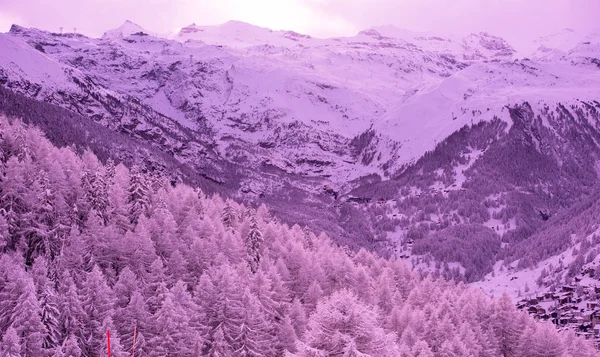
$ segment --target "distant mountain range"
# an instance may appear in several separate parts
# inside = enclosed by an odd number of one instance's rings
[[[108,155],[125,162],[141,161],[154,170],[164,170],[173,182],[184,181],[250,204],[266,203],[281,221],[331,233],[345,232],[347,239],[338,243],[406,258],[416,268],[471,282],[488,279],[487,291],[525,289],[518,282],[504,283],[509,269],[523,271],[590,241],[585,253],[598,251],[592,240],[597,220],[589,213],[597,204],[600,146],[600,34],[581,34],[568,30],[536,40],[534,53],[518,53],[503,39],[484,32],[456,38],[407,31],[390,26],[370,28],[352,37],[319,39],[289,31],[274,31],[237,21],[217,26],[186,26],[174,35],[160,37],[129,21],[97,39],[75,34],[58,34],[14,25],[8,34],[0,34],[0,83],[3,88],[0,110],[17,115],[22,106],[43,106],[35,112],[60,113],[56,106],[73,113],[66,125],[80,120],[111,129],[125,142],[130,138],[147,146],[133,155],[130,144],[112,148]],[[63,143],[107,142],[97,130],[63,139]],[[554,283],[527,285],[530,290],[545,289],[568,279],[568,263],[554,273]],[[27,118],[49,132],[60,117]],[[597,254],[585,259],[588,265],[600,264]],[[152,154],[153,150],[167,154],[168,159]]]

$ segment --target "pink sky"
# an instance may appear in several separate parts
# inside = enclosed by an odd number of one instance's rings
[[[443,34],[459,34],[484,30],[503,37],[516,46],[533,38],[552,33],[568,27],[586,33],[599,28],[597,17],[600,12],[600,0],[217,0],[0,0],[0,32],[6,32],[12,23],[55,31],[61,26],[70,31],[76,27],[78,32],[91,36],[100,36],[105,30],[116,27],[128,19],[153,32],[167,33],[193,22],[204,25],[218,24],[231,20],[238,20],[273,29],[288,29],[321,37],[353,35],[360,30],[374,26],[391,24],[414,31],[427,31]]]

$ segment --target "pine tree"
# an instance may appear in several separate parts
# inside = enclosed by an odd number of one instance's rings
[[[239,330],[233,336],[233,345],[236,356],[244,357],[257,357],[266,356],[272,353],[273,343],[269,333],[269,326],[261,313],[260,303],[256,297],[251,293],[249,289],[246,289],[242,298],[242,304],[237,314],[239,314]]]
[[[543,324],[539,326],[531,325],[529,330],[525,332],[520,344],[516,349],[515,347],[516,352],[512,356],[523,357],[565,357],[565,347],[561,340],[558,336],[554,327],[548,324]]]
[[[224,207],[221,217],[221,221],[223,225],[227,230],[231,230],[235,229],[237,222],[237,215],[230,202],[227,200]]]
[[[102,273],[98,267],[95,265],[91,272],[87,274],[86,278],[81,289],[82,305],[86,314],[82,334],[85,339],[84,354],[96,353],[97,351],[101,351],[105,338],[106,331],[104,329],[105,320],[113,315],[113,300],[112,293],[106,282]]]
[[[168,355],[181,356],[189,356],[193,351],[199,335],[191,329],[190,322],[190,317],[186,310],[177,302],[175,302],[172,292],[167,292],[162,305],[155,315],[152,323],[153,329],[152,336],[148,342],[150,356],[164,356]]]
[[[133,331],[135,327],[138,334],[147,333],[150,329],[149,323],[151,316],[148,311],[143,297],[139,291],[135,291],[132,295],[130,300],[127,306],[116,310],[115,319],[115,324],[120,335],[122,345],[125,350],[131,350],[133,343]],[[138,344],[141,342],[137,341],[135,342]]]
[[[494,328],[499,345],[500,354],[504,357],[511,357],[515,355],[515,352],[519,344],[519,340],[522,332],[517,314],[514,309],[514,306],[509,296],[505,292],[496,305],[493,319],[494,323]]]
[[[211,341],[209,350],[207,356],[210,357],[230,357],[234,356],[233,352],[224,337],[224,334],[221,326],[218,326],[213,334]]]
[[[296,333],[295,328],[289,315],[286,315],[283,319],[281,323],[279,323],[277,328],[275,341],[276,343],[275,348],[277,355],[282,355],[285,351],[294,353],[297,350],[296,345],[296,341],[298,340],[298,336]]]
[[[106,162],[105,167],[104,165],[106,183],[109,187],[110,186],[114,183],[114,179],[116,174],[116,169],[114,160],[110,157]]]
[[[82,352],[77,342],[77,338],[73,335],[69,335],[65,341],[62,346],[60,346],[56,352],[53,357],[82,357]]]
[[[131,228],[128,203],[128,199],[129,173],[126,167],[119,163],[115,168],[112,178],[108,187],[107,194],[109,207],[107,209],[108,220],[122,233],[123,233]]]
[[[116,299],[115,302],[115,308],[125,308],[129,303],[132,296],[134,292],[139,291],[138,282],[136,276],[127,265],[120,273],[117,281],[113,287],[113,291]]]
[[[59,343],[61,337],[60,328],[60,315],[58,298],[56,292],[52,286],[49,283],[45,288],[40,297],[40,303],[42,310],[42,322],[46,328],[47,333],[44,339],[44,348],[49,349],[55,348]]]
[[[44,338],[44,342],[43,347],[50,350],[55,348],[61,340],[59,303],[54,284],[48,276],[50,274],[47,261],[42,257],[38,257],[35,262],[32,271],[32,275],[36,289],[36,295],[40,304],[42,321],[46,328],[47,334]]]
[[[167,289],[165,279],[166,281],[165,269],[162,260],[157,257],[150,267],[144,278],[146,283],[143,292],[143,294],[147,302],[149,311],[152,315],[159,309],[164,297],[164,295]]]
[[[94,178],[91,184],[91,187],[93,191],[93,196],[91,200],[91,206],[94,211],[101,219],[104,224],[108,224],[109,215],[108,210],[109,202],[109,198],[108,194],[109,186],[107,180],[106,174],[99,171],[94,174]]]
[[[111,356],[118,357],[128,357],[128,353],[126,353],[121,344],[120,336],[114,327],[111,316],[107,316],[102,323],[101,330],[105,332],[105,337],[101,345],[101,353],[96,352],[92,355],[99,355],[101,356],[108,355],[108,333],[110,333],[110,342]]]
[[[246,239],[245,243],[246,247],[247,261],[249,266],[252,273],[256,273],[258,269],[261,260],[262,252],[263,238],[261,233],[255,216],[250,217],[250,230]]]
[[[132,350],[132,356],[134,351],[135,355],[136,356],[145,356],[149,355],[149,353],[146,341],[145,336],[142,332],[138,332],[136,336],[135,343],[135,348],[136,349]]]
[[[321,298],[324,293],[319,284],[315,279],[309,286],[304,297],[304,305],[308,313],[311,313],[316,307],[317,303]]]
[[[306,329],[307,324],[307,320],[306,313],[303,306],[297,297],[292,304],[289,312],[289,316],[292,322],[295,332],[297,336],[302,336]]]
[[[21,350],[21,340],[15,329],[11,325],[6,331],[0,343],[0,355],[4,357],[22,357]]]
[[[131,171],[128,189],[128,197],[127,201],[129,206],[129,214],[131,223],[136,225],[140,216],[148,212],[150,205],[149,193],[150,193],[146,176],[140,171],[139,167],[135,166]]]
[[[6,219],[3,215],[0,214],[0,253],[4,251],[8,246],[10,244],[9,229],[8,223]]]
[[[59,321],[60,341],[63,341],[68,338],[74,338],[78,339],[84,337],[82,329],[83,327],[83,322],[86,321],[86,314],[81,304],[75,284],[70,274],[66,272],[62,274],[61,283],[59,290],[58,300],[59,312]]]
[[[350,353],[354,355],[391,356],[397,356],[398,350],[394,336],[386,333],[379,325],[379,316],[372,308],[359,301],[355,295],[346,290],[342,290],[335,293],[320,303],[313,315],[309,318],[308,329],[303,338],[304,345],[299,346],[299,356],[311,356],[315,350],[324,355],[342,355]]]
[[[132,271],[138,276],[143,276],[145,272],[149,269],[151,265],[157,258],[154,244],[152,240],[147,226],[149,221],[144,217],[140,217],[135,232],[127,231],[122,239],[114,245],[120,254],[118,257],[122,264]]]
[[[21,339],[21,352],[23,356],[43,356],[44,352],[43,348],[44,338],[47,334],[46,328],[41,320],[41,309],[35,293],[35,287],[32,280],[28,280],[26,284],[23,292],[17,301],[15,309],[12,317],[13,325],[17,333]]]
[[[305,226],[303,230],[303,236],[306,248],[309,250],[314,250],[315,246],[314,242],[315,238],[314,234],[309,230],[307,226]]]
[[[418,341],[414,346],[412,349],[412,355],[415,357],[434,357],[435,355],[425,341]]]

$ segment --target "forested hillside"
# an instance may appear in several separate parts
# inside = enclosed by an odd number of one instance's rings
[[[0,133],[0,355],[8,357],[27,356],[106,356],[106,331],[111,330],[112,356],[131,356],[134,327],[136,331],[135,356],[493,356],[594,356],[598,353],[584,341],[567,332],[559,333],[550,325],[537,323],[529,316],[516,310],[507,296],[495,301],[461,284],[416,275],[399,261],[382,259],[362,249],[357,253],[335,246],[330,239],[297,226],[287,227],[271,217],[266,206],[246,207],[218,196],[208,197],[200,190],[181,184],[174,185],[162,175],[151,174],[146,168],[99,161],[90,151],[78,156],[70,148],[53,148],[40,130],[1,118]]]

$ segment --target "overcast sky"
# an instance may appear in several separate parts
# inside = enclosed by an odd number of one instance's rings
[[[459,34],[484,30],[503,37],[517,46],[527,40],[569,28],[586,33],[598,28],[598,15],[600,11],[600,0],[0,0],[0,32],[7,32],[12,23],[55,31],[61,26],[70,31],[75,27],[79,33],[99,37],[105,30],[116,27],[128,19],[153,32],[167,33],[194,22],[200,25],[218,24],[231,20],[239,20],[276,30],[287,29],[320,37],[354,35],[360,30],[374,26],[389,24],[415,31],[426,31],[441,34]]]

